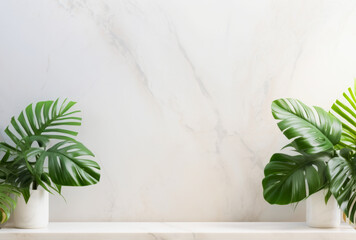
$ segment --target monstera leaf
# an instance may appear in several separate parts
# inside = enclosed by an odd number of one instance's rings
[[[17,120],[12,116],[11,121],[12,131],[9,126],[5,130],[5,132],[14,143],[17,149],[19,149],[23,151],[31,147],[32,144],[35,140],[41,146],[46,145],[50,139],[58,139],[71,141],[74,139],[70,136],[76,136],[77,132],[62,128],[68,126],[77,126],[81,125],[81,118],[73,115],[81,111],[69,111],[76,103],[72,101],[66,103],[66,101],[59,105],[57,100],[55,101],[42,101],[33,106],[33,104],[28,105],[25,110],[21,112]]]
[[[331,113],[342,121],[343,129],[340,142],[337,146],[338,149],[345,148],[356,149],[356,98],[355,94],[356,90],[356,79],[354,85],[355,83],[354,89],[348,87],[348,92],[343,92],[344,102],[338,100],[333,104],[331,109]]]
[[[34,181],[48,191],[54,190],[60,193],[61,186],[85,186],[95,184],[100,180],[100,175],[98,171],[101,167],[94,161],[87,158],[95,155],[87,148],[83,144],[76,141],[62,141],[47,149],[37,148],[31,148],[23,153],[23,157],[20,157],[16,160],[10,163],[10,168],[15,166],[19,169],[16,170],[17,174],[11,174],[12,178],[8,178],[14,186],[25,187],[25,191],[22,191],[26,202],[28,194],[27,187]]]
[[[338,156],[331,159],[328,163],[328,170],[330,181],[330,190],[336,199],[341,209],[350,220],[351,222],[356,223],[356,203],[355,205],[356,197],[356,157],[355,153],[351,150],[346,148],[339,151]]]
[[[342,126],[341,122],[336,118],[322,109],[323,108],[316,107],[310,108],[300,101],[295,99],[287,98],[289,99],[279,99],[272,102],[272,113],[275,119],[279,119],[278,125],[280,129],[287,138],[293,140],[288,146],[292,146],[300,152],[303,152],[309,154],[313,154],[327,151],[333,149],[333,146],[340,141]]]
[[[272,204],[278,204],[283,205],[298,202],[304,199],[308,196],[318,191],[323,188],[326,182],[326,161],[329,157],[329,154],[307,155],[298,155],[292,156],[280,153],[277,153],[272,156],[270,161],[266,166],[264,171],[265,177],[262,182],[264,197],[266,201]]]
[[[41,176],[44,172],[44,165],[45,161],[48,161],[48,175],[53,183],[63,186],[85,186],[94,184],[98,182],[100,178],[98,171],[100,168],[96,162],[86,158],[89,157],[94,157],[94,154],[82,144],[78,142],[61,141],[50,148],[46,150],[41,150],[41,152],[36,152],[39,156],[32,169],[36,176]]]

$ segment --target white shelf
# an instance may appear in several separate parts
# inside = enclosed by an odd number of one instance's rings
[[[196,222],[192,223],[184,222],[161,223],[155,222],[147,222],[143,223],[137,222],[53,222],[45,229],[26,229],[4,228],[0,229],[0,240],[19,240],[23,239],[30,240],[70,240],[74,239],[87,240],[157,240],[241,240],[249,239],[258,240],[283,240],[281,239],[296,240],[338,239],[347,240],[356,239],[356,231],[348,225],[342,223],[341,227],[334,229],[329,229],[309,228],[303,223],[296,222],[292,223],[282,222],[284,223],[242,222]]]

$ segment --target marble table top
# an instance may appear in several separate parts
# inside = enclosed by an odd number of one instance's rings
[[[96,239],[105,240],[113,239],[118,240],[179,240],[194,240],[198,239],[217,240],[243,240],[251,239],[256,240],[261,239],[266,240],[270,239],[276,240],[283,239],[294,240],[299,239],[303,240],[322,239],[338,239],[347,240],[356,239],[356,231],[348,225],[343,224],[338,228],[331,229],[309,228],[304,222],[51,222],[47,229],[26,229],[4,228],[0,229],[0,239],[13,240],[19,240],[23,239],[30,240],[62,240],[83,239],[92,240]]]

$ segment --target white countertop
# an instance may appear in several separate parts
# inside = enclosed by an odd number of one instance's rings
[[[333,239],[347,240],[356,239],[356,231],[348,225],[342,224],[339,228],[331,229],[309,228],[303,223],[298,222],[290,223],[285,222],[281,223],[252,222],[196,222],[192,223],[186,222],[161,222],[95,222],[53,222],[45,229],[26,229],[4,228],[0,229],[0,240],[19,240],[23,239],[30,240],[62,240],[83,239],[92,240],[96,239],[101,240],[162,240],[170,239],[189,240],[203,239],[216,240],[240,240],[251,239],[256,240],[260,239],[267,240],[271,239],[276,240],[286,239],[290,240]]]

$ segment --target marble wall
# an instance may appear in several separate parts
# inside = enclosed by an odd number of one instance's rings
[[[99,1],[69,0],[0,1],[0,129],[2,134],[12,115],[18,114],[28,103],[46,99],[69,98],[78,102],[77,108],[82,110],[83,122],[79,137],[95,154],[102,167],[102,180],[98,185],[84,188],[64,188],[65,202],[60,196],[50,196],[50,217],[52,221],[295,221],[304,219],[304,204],[293,206],[270,206],[263,200],[261,183],[264,167],[272,153],[277,152],[286,141],[278,129],[270,113],[271,100],[282,97],[296,97],[309,104],[319,105],[327,109],[356,76],[356,1],[310,0],[301,1],[269,0],[103,0]]]

